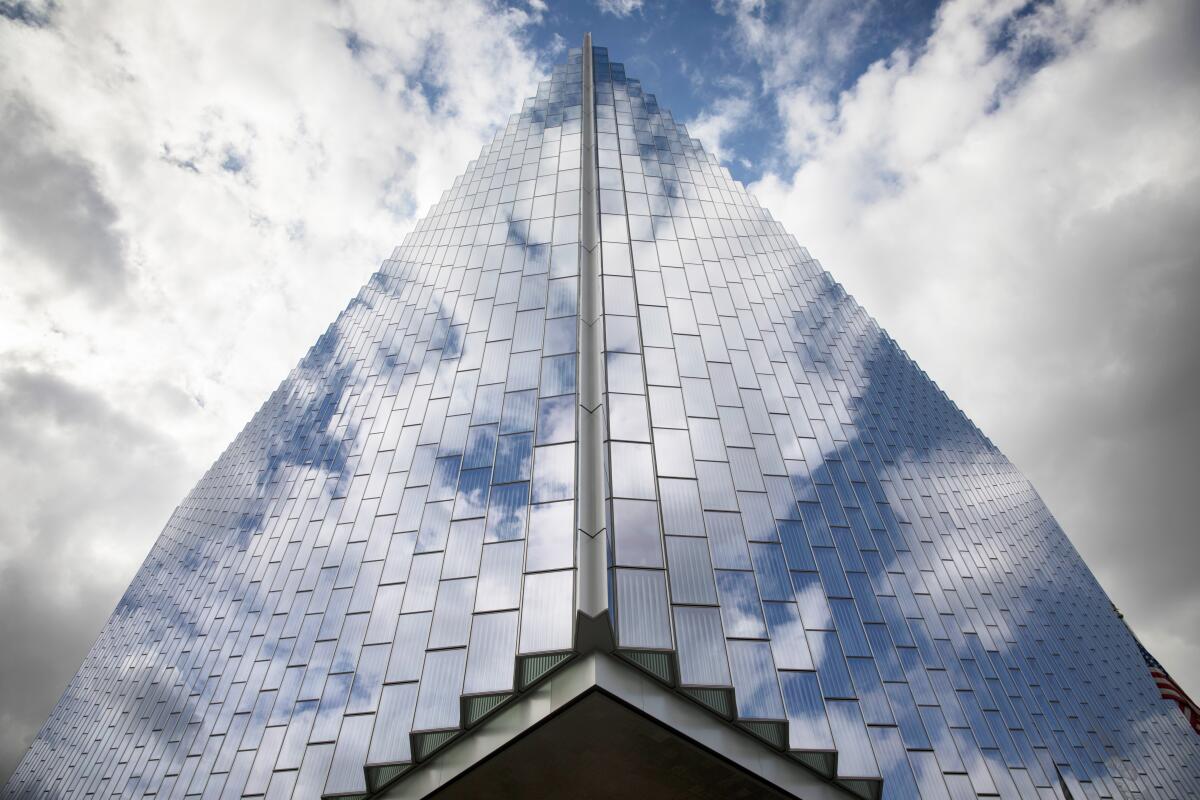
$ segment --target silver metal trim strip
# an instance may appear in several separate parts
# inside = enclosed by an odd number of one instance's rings
[[[611,640],[607,578],[608,529],[605,496],[606,474],[606,455],[604,439],[603,301],[600,274],[600,248],[594,86],[591,34],[586,33],[583,40],[581,146],[580,286],[578,323],[577,492],[577,549],[578,583],[577,601],[578,621],[576,647],[581,651],[604,646]]]

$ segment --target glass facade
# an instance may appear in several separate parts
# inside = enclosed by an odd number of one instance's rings
[[[1160,700],[1129,630],[1028,482],[858,305],[602,47],[574,50],[396,249],[180,505],[1,797],[10,798],[199,798],[364,796],[389,784],[584,648],[603,646],[829,779],[865,797],[1184,797],[1200,795],[1200,743],[1173,705]],[[580,620],[606,620],[610,638],[582,637]]]

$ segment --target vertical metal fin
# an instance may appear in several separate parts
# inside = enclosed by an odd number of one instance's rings
[[[582,652],[593,649],[612,649],[607,578],[608,533],[605,491],[604,403],[603,336],[603,303],[600,276],[599,214],[594,109],[594,85],[591,37],[589,33],[584,36],[582,73],[583,89],[581,131],[580,195],[581,199],[578,340],[579,358],[577,424],[578,435],[577,526],[577,557],[578,573],[576,649]]]

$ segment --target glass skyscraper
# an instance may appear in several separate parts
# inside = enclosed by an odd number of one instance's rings
[[[1200,796],[1200,739],[1157,691],[1130,631],[1027,480],[829,275],[608,52],[584,39],[406,237],[179,506],[2,795],[6,798],[452,797],[657,795],[686,796],[1134,798]]]

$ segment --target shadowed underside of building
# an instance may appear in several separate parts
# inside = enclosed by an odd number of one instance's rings
[[[1133,638],[1030,484],[830,276],[619,64],[586,38],[416,225],[180,505],[2,795],[6,798],[476,797],[549,796],[964,798],[982,796],[1061,798],[1184,797],[1200,795],[1200,740],[1157,691]]]

